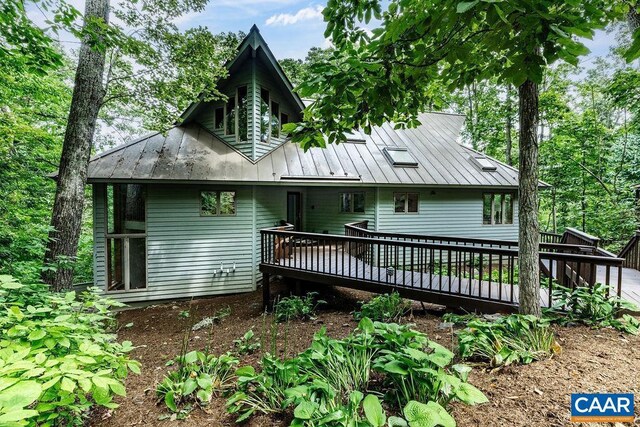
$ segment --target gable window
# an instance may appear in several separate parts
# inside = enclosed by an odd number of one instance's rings
[[[106,231],[105,235],[106,251],[106,292],[146,289],[146,231],[145,208],[145,189],[143,185],[137,184],[116,184],[105,186]]]
[[[281,126],[285,126],[284,125],[289,123],[289,118],[288,114],[285,113],[281,113],[280,120]]]
[[[224,128],[224,107],[218,107],[215,109],[214,118],[214,129],[217,130],[223,130]]]
[[[279,138],[280,134],[280,119],[279,104],[272,101],[271,104],[271,136],[275,138]]]
[[[248,141],[248,103],[247,86],[241,86],[237,88],[238,118],[238,141]]]
[[[394,209],[395,213],[418,213],[419,197],[419,193],[403,192],[401,193],[394,193]]]
[[[235,135],[236,117],[236,111],[235,107],[236,101],[235,97],[228,97],[225,114],[226,112],[225,120],[226,126],[225,131],[225,135]]]
[[[270,115],[269,107],[270,97],[269,91],[265,88],[261,88],[260,99],[260,137],[261,142],[267,143],[269,139]]]
[[[231,216],[236,215],[236,191],[200,191],[200,216]]]
[[[365,192],[354,192],[352,193],[340,193],[340,213],[365,213]]]
[[[513,194],[509,193],[483,193],[483,224],[488,225],[513,224]]]

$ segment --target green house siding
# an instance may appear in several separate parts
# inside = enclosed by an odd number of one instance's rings
[[[378,231],[450,236],[455,237],[473,237],[494,239],[517,240],[518,234],[517,201],[514,205],[514,220],[512,225],[483,225],[482,206],[483,190],[443,189],[427,189],[413,190],[409,187],[400,187],[396,188],[381,188],[379,192],[378,213]],[[419,212],[403,214],[394,212],[393,196],[395,192],[415,192],[419,192]]]
[[[305,224],[305,231],[321,233],[327,232],[330,234],[344,234],[344,224],[357,221],[368,220],[370,229],[375,229],[376,193],[375,189],[369,188],[308,188],[306,194],[304,212],[306,217]],[[347,192],[365,192],[365,213],[344,213],[340,212],[340,194]]]
[[[93,211],[93,231],[94,253],[93,263],[94,285],[101,289],[105,288],[106,281],[105,258],[106,243],[105,242],[105,200],[104,187],[101,185],[92,185]]]

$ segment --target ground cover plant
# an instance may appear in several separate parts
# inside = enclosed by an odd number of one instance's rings
[[[446,408],[453,400],[471,404],[483,403],[487,401],[483,393],[467,382],[468,366],[452,365],[453,353],[406,325],[376,322],[364,317],[355,331],[343,339],[334,339],[327,336],[324,329],[315,334],[311,347],[294,357],[280,360],[269,354],[263,357],[260,372],[251,366],[240,367],[237,372],[237,390],[227,401],[228,411],[238,416],[237,422],[244,421],[256,413],[271,414],[289,414],[293,417],[292,426],[383,426],[387,421],[387,416],[380,402],[380,396],[385,401],[390,413],[404,415],[404,419],[398,416],[388,417],[389,425],[433,426],[438,425],[456,425]]]
[[[572,324],[582,324],[593,327],[612,327],[620,331],[637,335],[640,331],[640,321],[629,315],[620,312],[624,310],[637,310],[636,306],[620,298],[605,285],[597,284],[592,287],[577,287],[573,289],[557,286],[553,293],[554,305],[545,311],[545,315],[554,322],[565,325]]]
[[[452,315],[446,315],[444,320],[467,324],[464,328],[456,332],[458,340],[458,352],[463,359],[479,360],[487,362],[494,366],[503,366],[513,364],[527,364],[537,360],[549,358],[561,351],[561,347],[557,342],[553,332],[549,326],[550,322],[531,315],[514,314],[507,316],[500,316],[492,320],[485,319],[471,315],[458,316]]]
[[[256,338],[253,330],[248,330],[242,337],[238,339],[234,340],[235,351],[241,355],[252,354],[261,348],[261,343],[256,341]]]
[[[95,292],[88,292],[78,295],[74,292],[62,293],[52,293],[46,285],[24,285],[7,276],[0,276],[0,415],[0,425],[30,426],[81,425],[93,406],[98,405],[108,408],[114,408],[118,406],[113,400],[114,395],[126,396],[124,381],[129,371],[140,373],[140,364],[127,356],[133,349],[131,342],[117,343],[115,335],[108,331],[116,323],[110,310],[117,303],[100,297]]]
[[[360,301],[360,309],[353,312],[355,318],[359,320],[366,317],[375,321],[390,322],[397,322],[406,314],[411,310],[411,303],[400,296],[398,292],[393,292],[390,294],[385,294],[376,296],[366,302]]]
[[[274,305],[274,312],[277,322],[287,322],[296,319],[314,319],[316,310],[319,306],[327,303],[322,300],[315,300],[318,294],[315,292],[308,292],[304,297],[296,296],[291,296],[282,298],[277,300]]]

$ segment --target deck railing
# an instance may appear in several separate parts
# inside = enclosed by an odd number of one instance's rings
[[[640,229],[635,234],[625,246],[617,256],[624,259],[623,267],[630,268],[640,270]]]
[[[454,297],[515,307],[518,301],[517,247],[511,242],[492,240],[451,238],[371,232],[363,222],[345,226],[345,236],[298,232],[274,229],[261,229],[262,247],[261,270],[317,282],[318,278],[328,279],[357,288],[359,284],[369,284],[401,290],[410,290],[431,295]],[[558,283],[568,287],[595,284],[598,266],[605,270],[604,282],[621,292],[621,273],[622,259],[575,252],[577,245],[556,245],[554,249],[539,252],[541,263],[547,266],[547,274],[544,278],[543,303],[551,306],[553,290]],[[614,284],[612,272],[617,269],[617,280]]]

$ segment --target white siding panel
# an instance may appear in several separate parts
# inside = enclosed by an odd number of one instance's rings
[[[417,190],[410,187],[400,187],[396,188],[381,188],[378,206],[378,230],[388,232],[399,232],[460,237],[471,237],[510,240],[518,240],[518,233],[517,202],[514,203],[514,223],[510,225],[483,225],[482,208],[482,190],[442,189],[423,189]],[[393,192],[408,192],[420,192],[419,201],[419,212],[415,214],[399,214],[394,212],[393,197]]]

